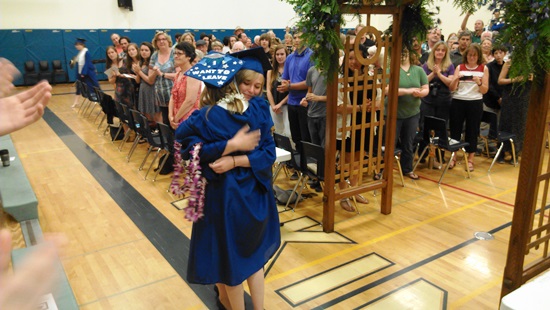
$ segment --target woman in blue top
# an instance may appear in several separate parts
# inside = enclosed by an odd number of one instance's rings
[[[207,86],[201,97],[201,109],[196,111],[177,128],[175,138],[181,145],[182,157],[200,165],[202,174],[206,182],[204,194],[195,194],[197,201],[203,201],[204,212],[200,209],[192,230],[188,269],[188,281],[192,283],[217,285],[221,304],[228,309],[244,309],[243,287],[242,282],[247,279],[255,309],[263,309],[264,274],[263,267],[280,247],[280,232],[278,214],[271,185],[272,167],[276,156],[274,141],[270,132],[273,125],[269,105],[259,96],[263,86],[263,68],[255,58],[245,57],[242,62],[229,55],[216,54],[207,56],[185,74],[205,82]],[[242,63],[243,68],[234,67],[233,63]]]

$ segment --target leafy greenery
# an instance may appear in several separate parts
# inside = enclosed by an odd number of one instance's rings
[[[298,20],[295,26],[296,31],[302,32],[301,38],[305,44],[314,51],[312,58],[317,68],[321,68],[327,74],[329,79],[332,78],[334,72],[338,71],[338,55],[339,51],[343,46],[338,32],[333,31],[335,27],[344,23],[343,16],[338,1],[336,0],[313,1],[309,0],[286,0],[294,9],[298,16]],[[359,0],[348,1],[352,4],[348,7],[351,9],[353,5],[362,2]]]
[[[542,83],[545,74],[550,72],[550,35],[549,0],[493,0],[490,9],[498,8],[502,12],[506,22],[506,26],[496,40],[513,48],[512,58],[513,58],[510,76],[527,76],[532,73],[536,82]]]
[[[534,73],[536,78],[542,76],[550,70],[550,37],[549,0],[493,0],[488,9],[500,8],[504,13],[507,25],[499,37],[500,41],[514,47],[511,75],[516,76]],[[356,7],[364,4],[362,0],[325,0],[321,1],[307,0],[281,0],[291,4],[298,15],[295,29],[301,32],[304,43],[314,51],[312,58],[317,67],[323,69],[330,79],[338,69],[338,60],[339,50],[343,47],[338,33],[334,31],[335,27],[344,23],[343,14],[353,14]],[[400,25],[403,45],[411,50],[412,37],[423,38],[427,30],[437,23],[433,18],[433,13],[428,12],[428,7],[434,4],[434,0],[414,0],[406,3]],[[463,13],[472,12],[480,8],[479,2],[475,0],[453,0],[453,6]],[[394,0],[398,5],[402,5],[404,0]],[[391,26],[385,33],[391,33]]]

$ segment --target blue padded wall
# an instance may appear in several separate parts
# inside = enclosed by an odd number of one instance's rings
[[[69,29],[59,30],[52,30],[0,30],[0,56],[9,59],[22,73],[25,61],[32,60],[36,63],[36,67],[38,71],[38,62],[45,59],[51,65],[52,60],[61,60],[63,68],[68,72],[70,82],[74,82],[76,75],[76,69],[69,69],[70,60],[78,54],[74,44],[76,38],[84,38],[93,60],[105,59],[105,51],[107,46],[112,45],[110,38],[111,33],[117,33],[121,36],[127,36],[136,44],[146,41],[150,42],[158,29],[134,29],[130,30],[116,29],[85,29],[73,30]],[[174,41],[175,33],[191,32],[195,34],[195,39],[198,40],[201,33],[210,33],[215,35],[220,42],[226,36],[233,35],[233,29],[182,29],[161,29],[168,33]],[[250,29],[245,32],[251,39],[266,32],[270,29]],[[97,63],[96,67],[99,80],[106,80],[104,63]],[[278,38],[284,39],[285,29],[273,29]],[[15,85],[23,85],[23,80],[22,76],[13,81]]]

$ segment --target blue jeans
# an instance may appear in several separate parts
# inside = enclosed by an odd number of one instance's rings
[[[420,112],[419,114],[403,119],[397,119],[396,128],[395,144],[396,146],[399,140],[402,151],[400,161],[403,173],[406,174],[412,172],[413,168],[414,152],[413,143],[419,124],[420,116]]]

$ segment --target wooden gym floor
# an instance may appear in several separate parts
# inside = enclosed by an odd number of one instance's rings
[[[476,156],[472,179],[466,179],[463,162],[448,172],[441,187],[437,184],[441,171],[419,166],[420,181],[406,178],[404,187],[395,179],[392,215],[381,215],[379,197],[365,192],[370,204],[359,204],[360,214],[344,212],[336,202],[335,233],[324,234],[320,226],[322,215],[322,195],[308,189],[310,197],[299,203],[295,211],[280,210],[282,241],[281,248],[265,268],[266,278],[265,309],[498,309],[501,284],[508,242],[519,168],[508,164],[496,164],[491,174],[487,174],[491,159]],[[211,286],[188,285],[185,276],[191,225],[173,203],[180,200],[167,192],[170,176],[159,176],[157,182],[142,179],[146,171],[137,171],[146,151],[146,144],[140,144],[129,162],[125,159],[132,143],[126,143],[121,151],[100,131],[94,121],[97,110],[88,118],[77,114],[77,109],[71,109],[74,88],[69,84],[54,86],[54,95],[42,120],[11,135],[39,202],[39,220],[44,233],[61,232],[70,239],[60,259],[81,309],[215,309],[215,295]],[[4,215],[0,226],[7,226],[14,235],[13,247],[25,247],[18,223]],[[294,184],[282,172],[275,184],[289,190]],[[474,232],[490,232],[495,240],[477,240]],[[112,86],[103,84],[103,89],[112,90]]]

